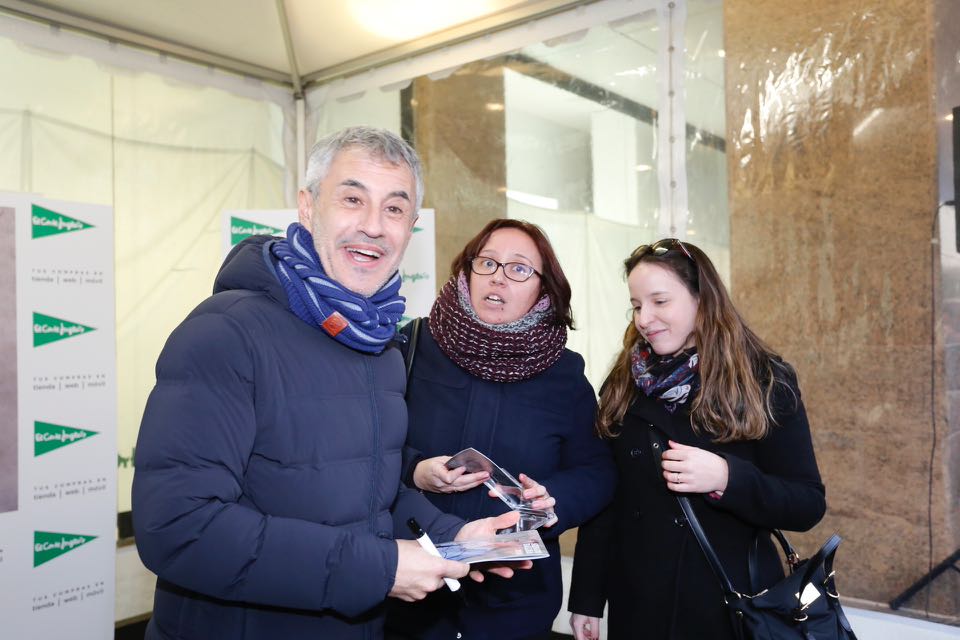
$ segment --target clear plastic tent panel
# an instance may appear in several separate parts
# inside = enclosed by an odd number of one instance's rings
[[[52,198],[110,204],[115,208],[118,354],[119,452],[123,459],[132,455],[143,407],[154,382],[154,364],[168,334],[211,291],[213,278],[221,261],[220,212],[228,208],[275,208],[284,206],[283,111],[277,104],[237,96],[222,90],[201,87],[150,74],[115,70],[81,57],[50,53],[0,38],[0,140],[6,153],[0,154],[0,190],[34,192]],[[132,464],[120,460],[119,510],[128,511]]]

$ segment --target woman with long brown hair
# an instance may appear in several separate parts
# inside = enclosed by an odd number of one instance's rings
[[[748,327],[735,308],[715,268],[705,253],[690,243],[669,239],[638,247],[624,262],[632,310],[622,349],[602,389],[596,427],[600,435],[611,442],[620,472],[616,498],[606,511],[579,530],[569,607],[576,640],[599,639],[599,618],[608,603],[610,640],[643,637],[661,639],[733,638],[721,590],[685,519],[675,495],[687,494],[734,585],[750,585],[756,593],[783,577],[778,556],[766,531],[771,529],[808,530],[820,520],[825,510],[824,488],[821,482],[795,372]],[[669,445],[660,458],[651,447],[650,431]],[[748,567],[750,547],[757,544],[757,567]]]

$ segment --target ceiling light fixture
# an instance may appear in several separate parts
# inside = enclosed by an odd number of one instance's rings
[[[453,2],[446,0],[406,0],[399,2],[392,0],[353,0],[348,5],[351,13],[362,28],[378,36],[394,42],[401,42],[413,39],[451,27],[483,16],[494,11],[493,3],[489,0],[460,0]]]

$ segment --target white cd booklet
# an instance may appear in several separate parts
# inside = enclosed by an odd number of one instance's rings
[[[484,539],[442,543],[436,545],[437,550],[446,559],[467,563],[532,560],[548,557],[549,553],[537,531],[521,531],[512,533],[499,534],[493,537]]]
[[[522,499],[522,493],[523,489],[521,483],[508,472],[482,453],[473,448],[468,448],[459,452],[447,461],[446,466],[449,470],[465,466],[465,473],[488,472],[489,478],[483,483],[512,509],[520,513],[520,519],[516,528],[517,531],[527,531],[536,529],[552,520],[556,516],[543,510],[534,509],[530,506],[532,501]]]

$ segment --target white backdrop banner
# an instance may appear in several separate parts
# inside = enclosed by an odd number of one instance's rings
[[[0,388],[0,459],[16,450],[14,464],[0,464],[0,615],[4,637],[101,639],[113,636],[116,535],[116,392],[114,254],[113,213],[111,207],[49,200],[22,194],[0,194],[0,266],[4,266],[4,279],[16,284],[0,286],[3,327],[16,327],[16,331],[2,331],[0,358],[5,363]]]
[[[406,297],[406,310],[403,322],[416,317],[428,315],[436,295],[435,234],[435,213],[433,209],[421,209],[413,234],[400,268],[402,279],[401,294]],[[222,212],[222,244],[224,258],[237,243],[252,235],[265,235],[285,236],[287,227],[298,220],[297,210],[293,209],[278,210],[227,210]]]

